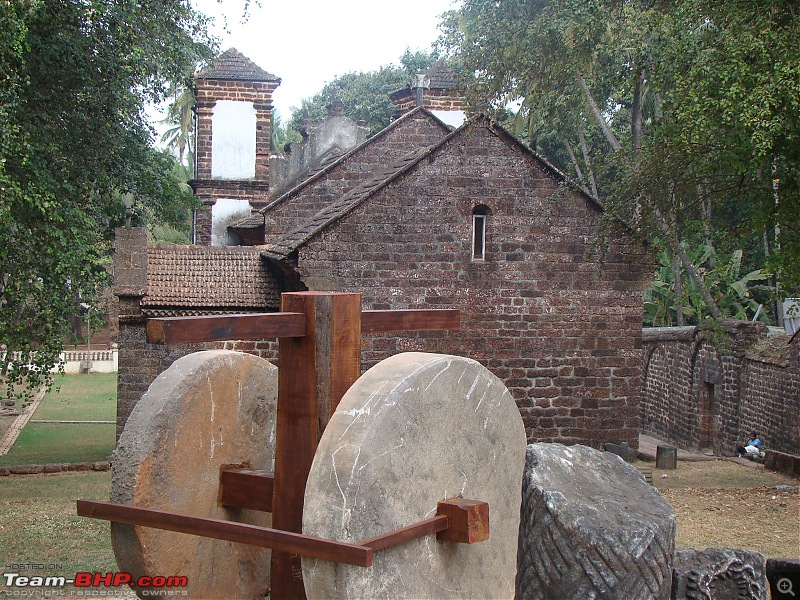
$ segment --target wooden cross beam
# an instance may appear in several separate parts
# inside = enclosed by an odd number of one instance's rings
[[[272,525],[277,530],[301,534],[305,486],[319,439],[343,395],[360,376],[361,334],[406,331],[457,330],[461,313],[457,310],[360,311],[360,293],[296,292],[282,294],[281,312],[254,314],[152,319],[147,324],[147,339],[150,343],[173,344],[231,340],[257,340],[279,337],[279,370],[274,482],[271,506],[273,515]],[[273,598],[305,598],[299,554],[275,551],[272,555],[271,576]]]

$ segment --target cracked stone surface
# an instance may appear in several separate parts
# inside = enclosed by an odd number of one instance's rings
[[[221,465],[241,465],[256,469],[274,470],[275,415],[277,396],[277,368],[264,359],[244,353],[216,350],[194,353],[178,359],[153,382],[130,415],[113,458],[111,501],[196,516],[223,519],[270,527],[272,517],[269,513],[240,509],[227,509],[218,505],[219,473]],[[266,549],[180,533],[112,523],[112,543],[120,570],[132,573],[134,577],[184,575],[189,579],[187,590],[191,598],[262,598],[269,587],[270,552]]]
[[[519,521],[520,483],[524,467],[526,436],[518,408],[504,384],[477,361],[455,356],[406,352],[383,361],[364,374],[345,395],[321,439],[306,487],[303,533],[353,543],[412,524],[435,515],[438,500],[459,497],[489,502],[490,539],[473,545],[437,541],[436,536],[428,536],[394,548],[374,553],[373,567],[363,568],[303,557],[303,574],[308,598],[513,598]]]

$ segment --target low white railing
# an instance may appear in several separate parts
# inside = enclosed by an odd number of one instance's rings
[[[60,363],[64,363],[64,373],[99,372],[104,373],[117,372],[118,368],[118,349],[115,344],[111,349],[83,350],[73,350],[65,351],[60,354]],[[21,353],[15,353],[14,357],[16,361],[21,360]],[[58,372],[58,365],[52,369],[52,372]]]

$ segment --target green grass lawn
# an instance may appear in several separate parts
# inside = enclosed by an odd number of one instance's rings
[[[28,464],[67,463],[105,460],[115,448],[115,424],[70,424],[28,423],[9,452],[0,458],[0,466]],[[114,421],[116,417],[116,374],[82,374],[57,376],[54,387],[43,399],[31,420]]]
[[[44,564],[46,570],[35,575],[71,577],[77,571],[95,571],[108,572],[117,570],[110,540],[110,526],[108,522],[76,516],[75,499],[109,500],[110,472],[76,472],[49,475],[3,477],[0,490],[0,564]]]
[[[60,375],[56,376],[53,388],[44,398],[32,418],[44,420],[115,421],[116,417],[116,373],[94,373],[88,374]]]

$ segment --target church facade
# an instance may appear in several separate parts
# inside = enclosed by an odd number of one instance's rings
[[[605,441],[638,446],[641,360],[642,293],[651,271],[641,248],[623,235],[600,247],[597,240],[604,209],[589,195],[567,188],[563,174],[489,118],[477,115],[455,126],[465,107],[453,83],[437,64],[436,69],[397,93],[398,118],[385,130],[348,148],[337,145],[307,154],[305,162],[284,178],[277,192],[250,204],[250,213],[228,223],[228,234],[239,246],[149,247],[134,230],[120,230],[117,246],[117,292],[120,297],[120,426],[151,380],[179,355],[201,347],[157,348],[144,342],[144,322],[149,316],[276,310],[281,291],[316,290],[360,292],[364,309],[460,308],[462,326],[458,332],[363,336],[362,361],[365,368],[395,353],[410,350],[462,355],[480,361],[505,382],[520,408],[529,440],[588,444],[600,448]],[[229,342],[225,346],[275,358],[275,342]]]

